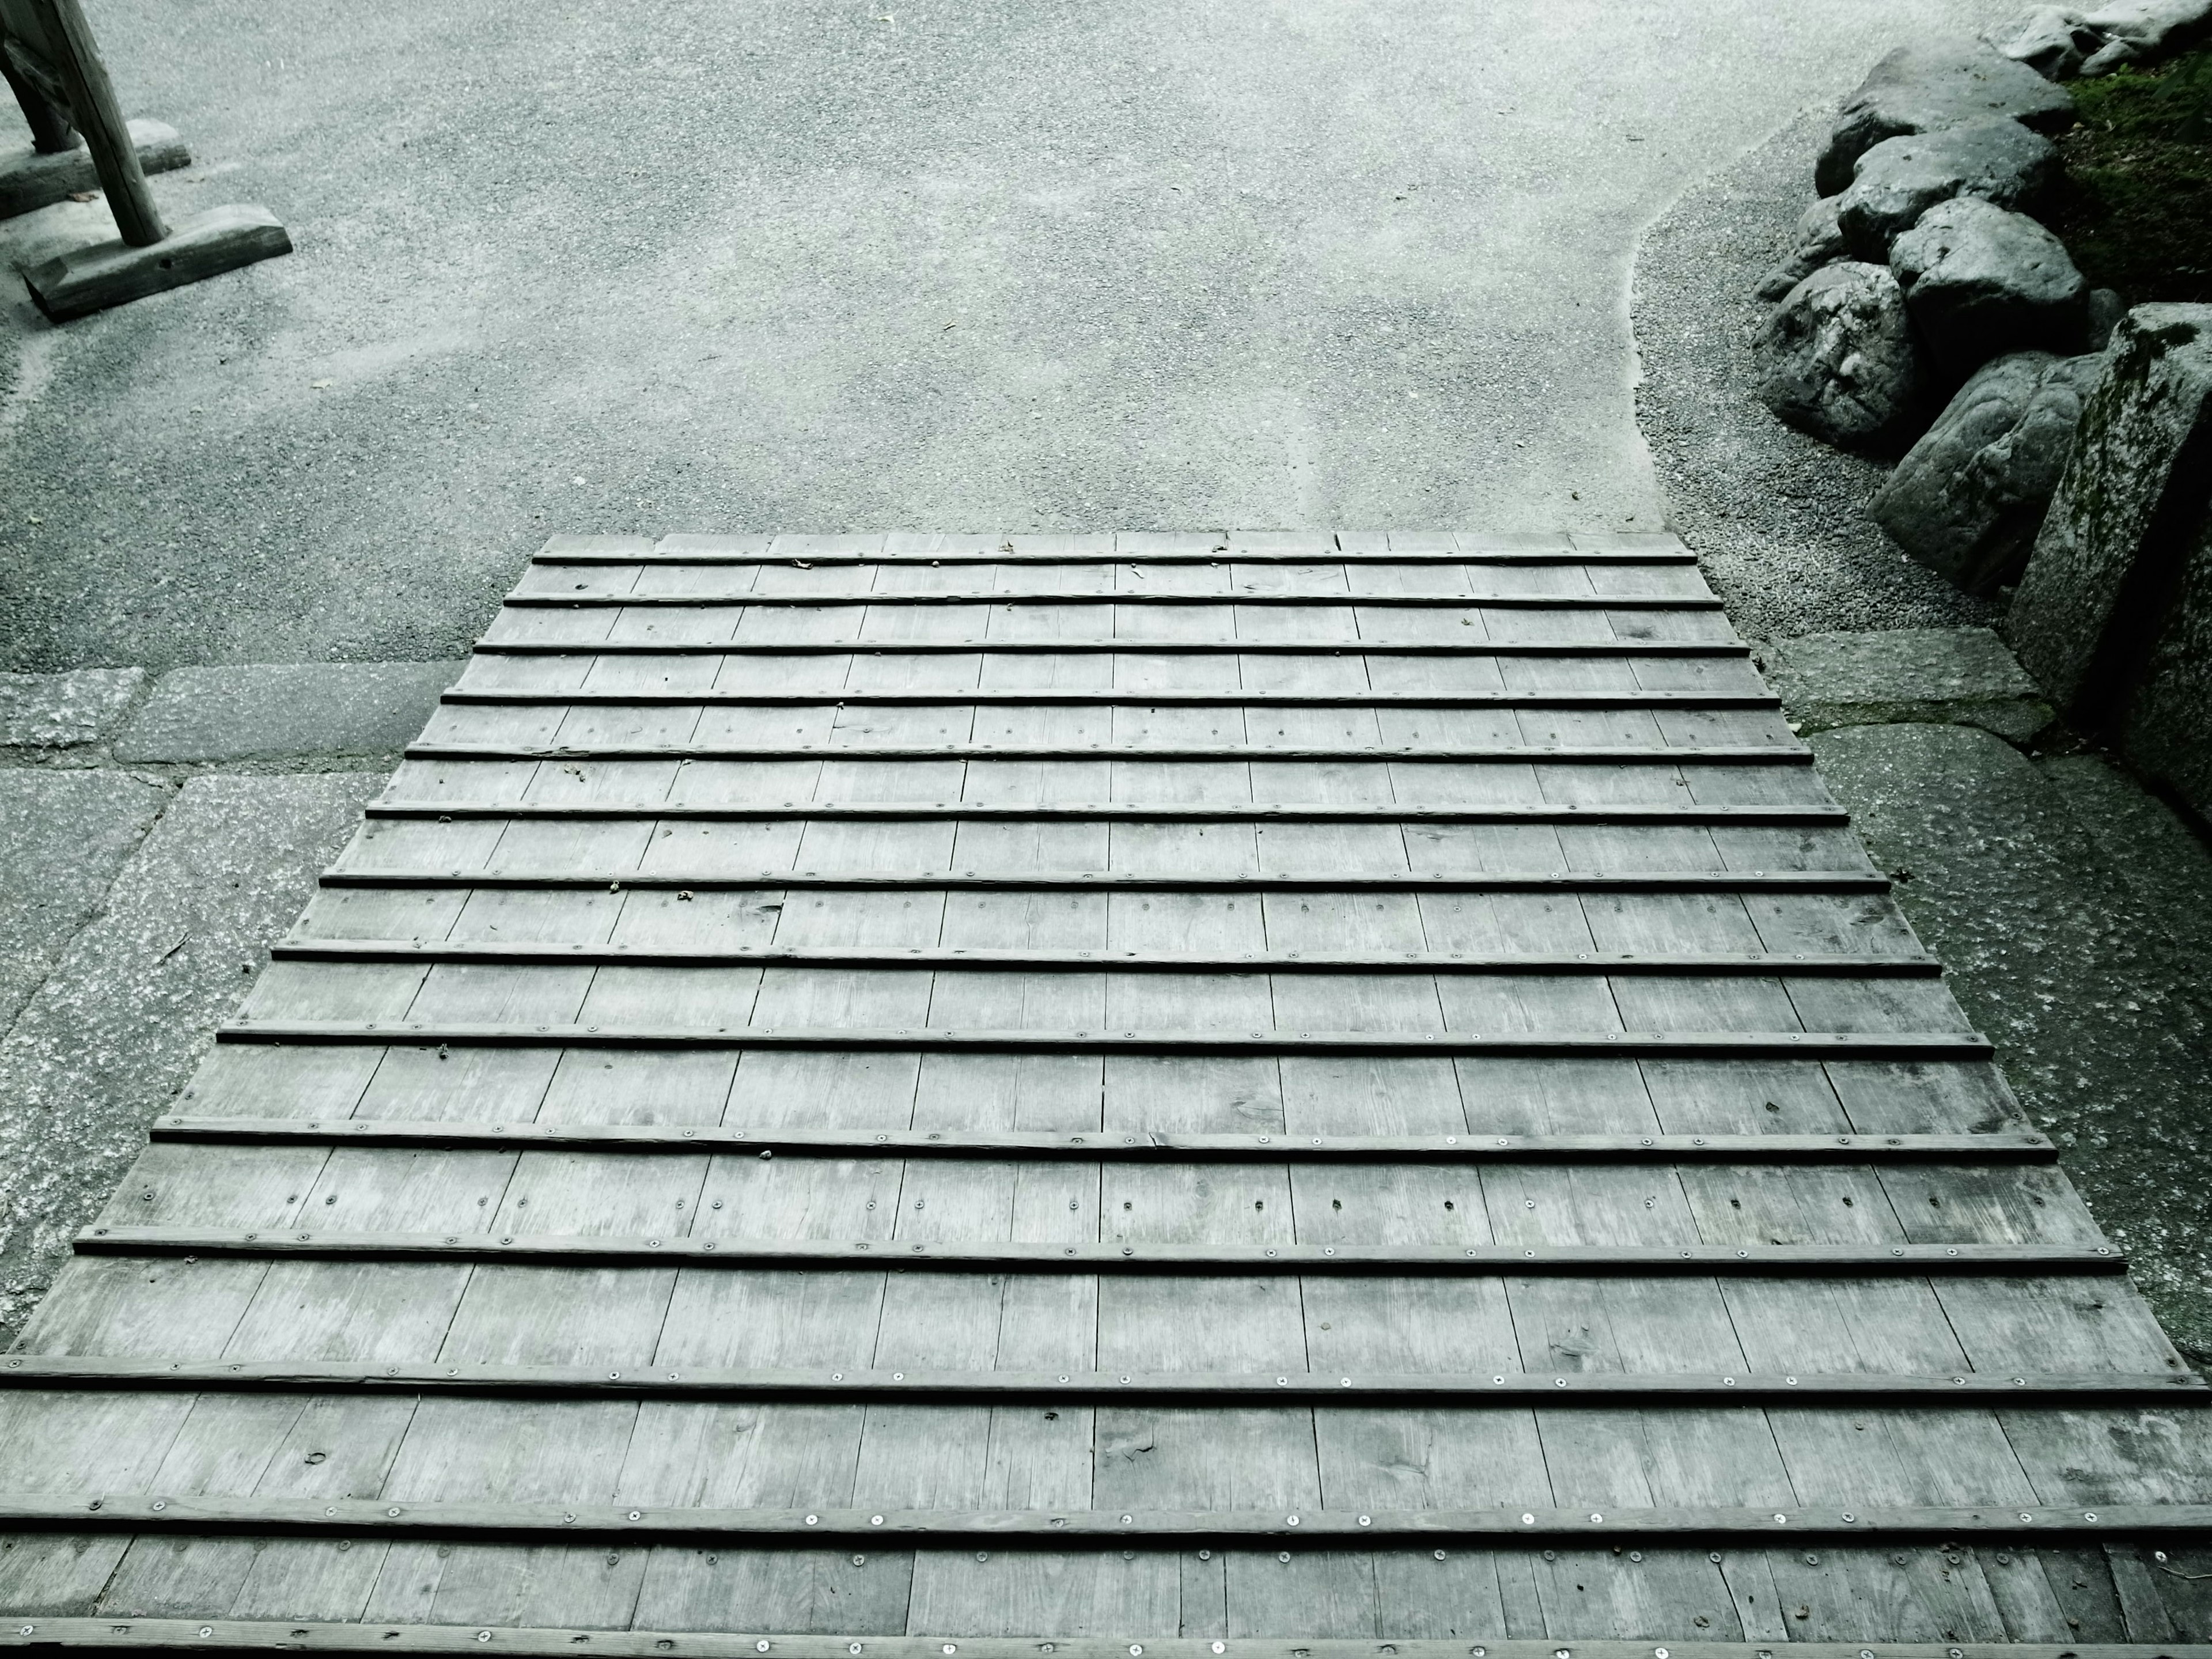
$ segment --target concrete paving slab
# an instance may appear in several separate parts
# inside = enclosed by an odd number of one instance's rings
[[[115,740],[114,754],[122,762],[216,762],[310,756],[381,757],[394,755],[422,732],[444,690],[458,678],[462,665],[455,662],[422,663],[272,664],[176,670],[162,677]]]
[[[0,1043],[0,1345],[14,1333],[67,1252],[70,1237],[98,1210],[143,1143],[143,1124],[185,1085],[215,1025],[234,1011],[276,939],[305,906],[314,880],[353,830],[362,806],[383,787],[381,772],[191,779],[112,888],[103,914],[76,937]]]
[[[0,544],[9,667],[459,656],[531,550],[550,531],[1183,528],[1190,526],[1535,528],[1650,526],[1663,504],[1633,413],[1630,267],[1642,231],[1677,195],[1812,104],[1832,107],[1891,45],[1942,30],[1972,36],[2018,0],[1674,0],[1667,4],[1160,0],[870,6],[799,0],[738,11],[659,0],[611,8],[471,0],[406,9],[210,0],[183,30],[164,0],[104,0],[97,22],[117,85],[190,135],[199,165],[151,183],[180,218],[211,198],[264,203],[293,230],[296,254],[55,330],[0,294]]]
[[[55,674],[0,674],[0,747],[62,747],[94,743],[121,720],[146,681],[144,670],[135,667],[121,669],[85,669]]]
[[[1984,627],[1813,634],[1774,641],[1759,651],[1764,669],[1794,721],[1808,732],[1849,726],[1914,721],[1954,722],[1978,726],[2014,742],[2027,742],[2050,723],[2053,713],[2002,640]]]
[[[2202,972],[2201,944],[2176,929],[2202,929],[2202,897],[2212,878],[2203,848],[2157,802],[2117,775],[2039,764],[1990,732],[1960,725],[1908,724],[1832,730],[1811,740],[1831,788],[1851,810],[1875,861],[1898,879],[1897,898],[1925,943],[1946,962],[1951,987],[1971,1018],[1996,1042],[2000,1061],[2029,1113],[2062,1147],[2064,1164],[2100,1222],[2130,1253],[2132,1272],[2178,1346],[2201,1364],[2212,1364],[2212,1108],[2202,1085],[2212,1073],[2212,991]],[[2118,831],[2111,827],[2117,797],[2130,801]],[[2155,847],[2159,860],[2142,864],[2137,850]]]
[[[112,771],[0,769],[0,1032],[4,1032],[70,939],[99,908],[112,880],[169,801],[173,792],[167,787]]]

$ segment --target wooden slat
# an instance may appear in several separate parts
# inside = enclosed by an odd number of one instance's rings
[[[785,1543],[897,1539],[935,1544],[975,1541],[1220,1543],[1267,1539],[1311,1547],[1407,1540],[1682,1539],[2027,1538],[2197,1534],[2212,1528],[2212,1505],[2173,1504],[2021,1507],[1713,1508],[1351,1510],[1310,1508],[1291,1512],[1105,1510],[966,1512],[940,1509],[757,1510],[398,1501],[344,1498],[315,1500],[121,1494],[66,1500],[0,1492],[0,1524],[171,1531],[189,1528],[316,1534],[454,1536],[458,1535],[752,1539]]]
[[[484,801],[392,799],[369,803],[363,810],[368,818],[653,819],[725,822],[852,819],[866,820],[930,819],[1018,821],[1385,823],[1468,824],[1653,823],[1690,825],[1841,825],[1849,822],[1848,810],[1832,803],[1687,805],[1625,803],[1595,806],[1575,803],[1460,806],[1413,803],[1302,805],[1248,801],[1191,805],[1120,802],[936,802],[798,801],[774,804],[666,801]]]
[[[1739,954],[1536,953],[1270,951],[1234,953],[1116,950],[1018,951],[944,946],[888,949],[757,946],[690,948],[615,944],[578,945],[493,941],[295,938],[272,946],[270,957],[278,961],[551,963],[653,966],[757,966],[1102,972],[1263,971],[1268,973],[1638,975],[1938,977],[1941,965],[1926,957],[1753,952]]]
[[[843,1270],[858,1262],[891,1262],[945,1273],[999,1273],[1278,1275],[1470,1274],[1776,1276],[2040,1273],[2103,1275],[2125,1272],[2125,1260],[2112,1245],[1966,1244],[1834,1245],[1826,1244],[1668,1245],[1556,1244],[1442,1246],[1046,1243],[616,1237],[559,1234],[282,1232],[112,1225],[84,1229],[73,1242],[79,1254],[492,1261],[535,1263],[659,1264]]]
[[[1577,748],[1515,745],[1373,748],[1352,745],[1334,748],[1241,744],[1195,745],[1099,744],[1073,746],[978,743],[901,745],[784,744],[764,740],[757,744],[590,744],[417,742],[408,745],[406,757],[416,760],[618,759],[913,761],[974,759],[1038,761],[1270,761],[1508,762],[1536,764],[1634,764],[1809,767],[1810,751],[1796,745],[1601,747]]]
[[[1735,1405],[1840,1401],[1864,1408],[1899,1405],[1984,1410],[1995,1400],[2091,1406],[2136,1400],[2191,1407],[2212,1403],[2212,1392],[2194,1372],[1918,1376],[1843,1373],[1796,1375],[1583,1372],[1493,1374],[1164,1373],[748,1370],[732,1368],[599,1367],[365,1362],[168,1361],[88,1356],[12,1356],[0,1365],[0,1387],[492,1394],[635,1398],[931,1401],[975,1398],[1054,1403],[1140,1400],[1221,1406],[1244,1402],[1409,1405],[1539,1402],[1548,1409],[1582,1403],[1599,1409],[1698,1402]]]
[[[1425,710],[1486,708],[1777,708],[1781,701],[1770,692],[1728,690],[1414,692],[1238,690],[1233,693],[1123,690],[971,690],[914,691],[787,691],[737,690],[522,690],[456,686],[441,694],[441,703],[456,706],[817,707],[1215,708],[1400,708]]]
[[[702,1659],[757,1659],[763,1651],[788,1659],[853,1659],[855,1646],[866,1659],[1038,1659],[1043,1645],[1033,1638],[902,1636],[792,1633],[776,1626],[736,1632],[452,1625],[117,1617],[35,1617],[0,1626],[0,1646],[421,1654],[511,1653],[550,1658],[588,1644],[588,1651],[623,1659],[662,1659],[672,1653]],[[2212,1644],[1882,1642],[1873,1650],[1862,1643],[1802,1641],[1788,1644],[1795,1659],[2212,1659]],[[1049,1645],[1056,1659],[1379,1659],[1381,1644],[1371,1639],[1274,1638],[1239,1635],[1228,1640],[1145,1635],[1143,1642],[1058,1636]],[[1514,1639],[1486,1636],[1485,1640],[1395,1638],[1386,1645],[1400,1659],[1559,1659],[1560,1638]],[[1668,1659],[1759,1659],[1758,1644],[1671,1639]],[[1570,1659],[1655,1659],[1650,1642],[1573,1639]]]
[[[751,1131],[734,1127],[643,1123],[411,1121],[381,1117],[322,1119],[170,1116],[156,1120],[149,1131],[153,1140],[237,1144],[345,1144],[488,1150],[525,1145],[617,1151],[919,1157],[1071,1161],[1199,1160],[1481,1164],[1503,1160],[1766,1163],[2056,1161],[2057,1150],[2048,1138],[2027,1128],[1966,1134],[1568,1134],[1376,1136],[1204,1133],[1158,1130],[1133,1133],[947,1132],[907,1129],[857,1133],[791,1127]]]
[[[925,876],[797,870],[648,872],[508,868],[505,866],[475,871],[332,869],[319,878],[324,887],[685,890],[939,890],[1043,892],[1098,890],[1135,892],[1498,893],[1638,892],[1642,893],[1887,893],[1892,884],[1885,875],[1852,871],[1663,871],[1631,874],[1595,871],[1368,875],[1356,872],[1316,875],[1277,871],[1248,875],[1040,870],[989,876],[964,871],[931,872]]]
[[[1617,639],[1575,641],[1501,641],[1451,643],[1382,641],[1319,643],[1209,639],[1084,641],[1050,636],[1007,636],[980,641],[798,641],[478,640],[472,650],[485,656],[809,656],[1011,655],[1237,656],[1310,658],[1350,657],[1483,659],[1747,659],[1752,647],[1741,641]]]
[[[484,1046],[579,1045],[595,1048],[711,1048],[797,1051],[1036,1054],[1421,1055],[1489,1054],[1648,1058],[1766,1056],[1905,1060],[1987,1060],[1994,1051],[1989,1039],[1970,1032],[1644,1031],[1403,1033],[1386,1031],[999,1030],[754,1025],[717,1028],[576,1024],[489,1024],[430,1021],[286,1020],[246,1016],[216,1032],[218,1042]]]
[[[719,592],[708,591],[615,593],[516,592],[502,601],[509,608],[571,610],[692,608],[701,606],[791,609],[916,608],[954,605],[1042,605],[1068,608],[1233,607],[1352,607],[1393,609],[1499,609],[1711,611],[1722,609],[1721,600],[1711,595],[1678,596],[1382,592],[1360,593],[1340,587],[1302,592],[1222,591],[1190,593],[1146,592],[1075,593],[1048,589],[929,592]]]

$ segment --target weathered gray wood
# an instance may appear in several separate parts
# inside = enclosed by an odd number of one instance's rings
[[[1692,1658],[2014,1644],[2177,1643],[2201,1615],[2149,1553],[2202,1527],[2212,1414],[1972,1036],[1731,634],[1670,538],[1509,543],[1414,533],[1364,538],[768,538],[556,544],[425,738],[490,751],[410,758],[388,794],[0,1374],[0,1438],[42,1460],[16,1538],[80,1523],[88,1472],[115,1494],[80,1558],[0,1550],[0,1607],[105,1613],[131,1632],[165,1613],[295,1620],[300,1644],[505,1645],[714,1653],[743,1624],[774,1652],[1085,1653],[1409,1653]],[[348,1453],[285,1475],[301,1435],[345,1432]]]
[[[2125,1260],[2112,1246],[2081,1244],[1689,1244],[1529,1242],[1469,1246],[1145,1243],[1053,1244],[1037,1242],[886,1243],[867,1238],[765,1240],[579,1234],[319,1231],[302,1233],[171,1227],[94,1226],[76,1236],[76,1250],[88,1255],[346,1258],[530,1262],[706,1263],[804,1267],[877,1260],[944,1271],[1145,1273],[1366,1274],[1379,1271],[1459,1273],[1486,1272],[1770,1276],[1843,1272],[1881,1275],[2020,1272],[2101,1275],[2124,1273]],[[1128,1181],[1183,1172],[1137,1165],[1115,1172]],[[1599,1178],[1636,1172],[1577,1171],[1574,1190],[1589,1192]],[[1525,1172],[1507,1169],[1485,1184],[1502,1187]],[[1558,1182],[1547,1182],[1547,1193],[1569,1190]],[[1613,1180],[1616,1188],[1650,1183]]]
[[[335,1116],[326,1119],[169,1116],[149,1126],[151,1140],[284,1146],[336,1144],[483,1149],[541,1146],[679,1153],[705,1151],[824,1156],[841,1154],[1073,1161],[1341,1160],[1441,1165],[1516,1161],[1880,1163],[1909,1160],[2053,1162],[2058,1154],[2050,1139],[2033,1131],[1873,1137],[1766,1133],[1752,1119],[1742,1133],[1627,1135],[1442,1134],[1346,1135],[1309,1133],[1313,1122],[1287,1126],[1284,1134],[1220,1134],[1155,1129],[1101,1134],[1096,1118],[1071,1133],[992,1125],[981,1130],[913,1128],[860,1134],[796,1127],[765,1132],[737,1127],[681,1127],[609,1114],[591,1118],[476,1124]],[[128,1183],[105,1218],[113,1223],[167,1218],[131,1210]]]
[[[292,243],[283,225],[265,209],[244,204],[205,210],[143,243],[104,242],[60,254],[26,268],[23,274],[34,301],[51,320],[65,321],[291,252]]]

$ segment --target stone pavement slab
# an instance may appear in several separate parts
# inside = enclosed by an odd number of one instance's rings
[[[123,718],[147,678],[142,668],[120,669],[82,669],[58,674],[0,674],[0,747],[59,747],[94,743]]]
[[[1805,730],[1906,721],[1954,721],[1982,726],[2013,741],[2027,741],[2048,725],[2052,716],[2038,688],[1994,633],[1982,627],[1815,634],[1777,640],[1760,652],[1765,670],[1793,719]]]
[[[216,1024],[232,1012],[267,948],[302,908],[317,877],[351,832],[362,805],[382,787],[381,771],[191,779],[110,890],[103,914],[74,939],[0,1044],[0,1343],[13,1333],[66,1253],[70,1235],[94,1213],[144,1143],[144,1123],[183,1084]]]
[[[5,1030],[45,975],[56,955],[99,906],[117,872],[135,850],[173,793],[167,787],[117,772],[88,770],[53,770],[26,767],[0,769],[0,1033]]]
[[[1972,1022],[1998,1044],[1998,1060],[2029,1112],[2061,1146],[2065,1166],[2100,1221],[2128,1250],[2133,1275],[2177,1344],[2200,1364],[2212,1364],[2212,1108],[2203,1083],[2212,1073],[2212,994],[2202,970],[2212,855],[2155,799],[2100,758],[2038,763],[1990,732],[1966,725],[1902,724],[1828,731],[1811,741],[1834,795],[1850,807],[1875,863],[1897,879],[1897,899],[1922,939],[1945,961],[1950,986]]]
[[[264,665],[178,669],[162,677],[114,742],[115,757],[123,762],[203,763],[311,756],[379,757],[395,755],[423,728],[441,694],[459,675],[458,662]]]

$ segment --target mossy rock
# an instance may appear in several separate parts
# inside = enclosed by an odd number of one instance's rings
[[[2129,305],[2154,301],[2212,302],[2212,49],[2206,48],[2148,70],[2130,69],[2071,84],[2079,122],[2058,141],[2066,171],[2066,188],[2046,217],[2092,286],[2116,289]]]

